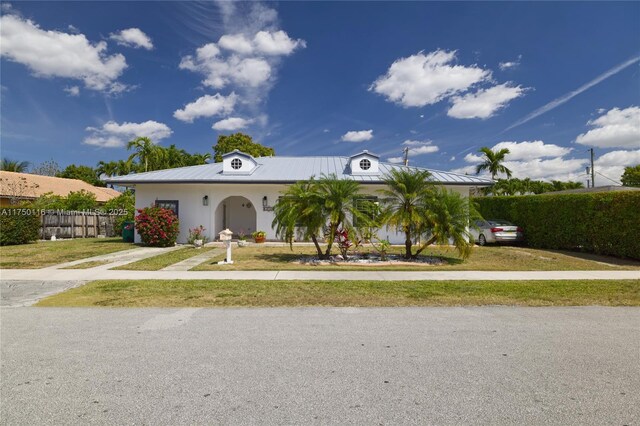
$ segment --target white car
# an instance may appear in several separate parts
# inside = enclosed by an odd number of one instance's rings
[[[524,241],[524,234],[522,228],[506,220],[494,219],[489,219],[487,220],[476,220],[475,223],[476,227],[472,227],[470,231],[478,245],[483,246],[490,243],[520,243]]]

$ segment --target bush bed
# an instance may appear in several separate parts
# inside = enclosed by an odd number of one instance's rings
[[[640,192],[610,192],[608,193],[544,195],[500,197],[483,197],[474,199],[482,216],[488,219],[504,219],[509,220],[524,228],[526,241],[529,246],[538,248],[578,250],[593,253],[640,259]]]
[[[41,227],[40,218],[36,211],[30,209],[17,207],[8,207],[0,209],[0,246],[9,245],[24,244],[35,241],[39,238],[40,228]]]
[[[148,207],[143,209],[138,209],[138,214],[135,218],[135,226],[144,244],[149,246],[166,247],[174,245],[177,239],[179,231],[179,224],[177,216],[170,210],[157,207]]]

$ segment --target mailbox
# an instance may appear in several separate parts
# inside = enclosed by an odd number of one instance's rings
[[[220,240],[225,242],[227,241],[231,241],[233,233],[233,232],[228,229],[225,229],[219,233],[219,238]]]
[[[231,253],[231,241],[233,234],[232,230],[226,229],[219,233],[219,239],[225,244],[226,248],[226,253],[227,255],[224,261],[217,262],[220,264],[233,264]]]

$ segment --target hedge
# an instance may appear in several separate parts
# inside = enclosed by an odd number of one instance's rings
[[[544,195],[497,197],[483,197],[475,198],[479,213],[486,219],[505,219],[513,222],[524,229],[527,246],[540,248],[577,250],[593,253],[640,259],[640,192],[610,192],[606,193]]]
[[[35,210],[21,207],[5,207],[0,209],[0,246],[9,245],[24,244],[35,241],[39,238],[41,224],[40,217]]]

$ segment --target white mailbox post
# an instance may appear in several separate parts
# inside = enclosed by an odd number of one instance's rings
[[[218,264],[233,264],[231,253],[231,241],[233,232],[228,229],[225,229],[219,233],[219,237],[221,241],[225,243],[226,249],[226,260],[218,262]]]

